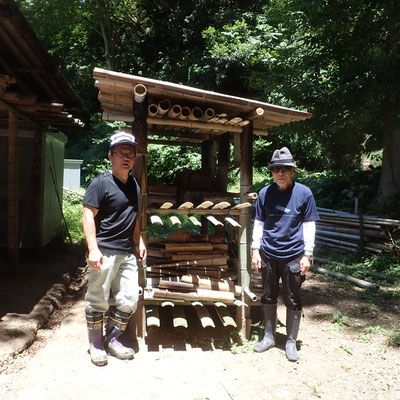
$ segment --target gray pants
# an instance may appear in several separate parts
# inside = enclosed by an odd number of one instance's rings
[[[88,288],[85,299],[87,310],[95,312],[106,312],[109,307],[109,301],[110,289],[115,300],[115,305],[118,310],[124,312],[131,314],[136,311],[139,294],[138,277],[138,267],[135,255],[117,255],[103,254],[103,262],[100,272],[90,268]]]

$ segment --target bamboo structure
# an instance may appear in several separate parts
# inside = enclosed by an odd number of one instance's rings
[[[252,142],[254,134],[268,135],[268,128],[286,123],[310,118],[311,114],[269,104],[197,89],[175,84],[96,68],[94,72],[95,86],[99,88],[99,97],[103,110],[103,120],[117,120],[148,127],[146,131],[138,133],[148,136],[139,141],[145,145],[150,142],[161,145],[198,146],[202,148],[202,181],[195,174],[182,183],[174,183],[174,188],[148,185],[143,175],[139,175],[146,187],[143,191],[141,230],[147,222],[166,226],[167,222],[179,227],[184,219],[200,230],[201,234],[169,235],[168,239],[149,240],[146,272],[146,284],[143,301],[152,313],[149,323],[157,325],[156,306],[167,302],[174,310],[174,326],[186,326],[183,309],[176,305],[191,305],[195,308],[203,326],[213,326],[204,304],[215,305],[220,322],[227,326],[237,326],[244,336],[248,336],[251,320],[245,303],[253,303],[254,295],[248,288],[250,281],[250,257],[251,203],[257,196],[252,190]],[[235,160],[240,162],[241,185],[240,193],[227,193],[227,175],[231,166],[230,155],[230,143],[234,143]],[[146,111],[139,114],[136,108],[137,100],[132,103],[132,89],[140,84],[146,88]],[[226,308],[227,304],[236,306],[239,311],[234,322]],[[214,235],[202,236],[213,228]],[[214,240],[222,236],[223,242]],[[140,157],[146,153],[141,148]]]

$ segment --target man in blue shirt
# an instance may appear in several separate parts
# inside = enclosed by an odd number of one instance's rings
[[[261,342],[256,344],[254,348],[255,352],[264,352],[275,345],[275,334],[277,314],[277,300],[279,292],[279,280],[282,279],[283,294],[287,312],[286,319],[287,340],[285,348],[287,358],[291,361],[297,361],[299,357],[296,346],[296,341],[299,329],[302,307],[300,296],[300,287],[312,263],[315,233],[315,222],[319,217],[314,198],[310,189],[304,185],[293,181],[292,177],[295,172],[296,165],[288,148],[284,147],[274,151],[269,168],[274,179],[274,183],[263,188],[260,192],[255,205],[255,218],[253,230],[252,255],[252,267],[257,271],[261,270],[263,285],[263,294],[261,300],[265,326],[264,338]]]

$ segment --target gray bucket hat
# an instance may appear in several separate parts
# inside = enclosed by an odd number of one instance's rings
[[[271,163],[268,167],[269,169],[274,166],[286,166],[297,167],[293,159],[292,155],[287,147],[282,148],[274,151],[274,152],[271,159]]]

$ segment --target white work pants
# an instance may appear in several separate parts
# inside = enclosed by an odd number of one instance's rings
[[[138,277],[138,267],[135,255],[117,255],[103,254],[103,261],[100,272],[90,268],[87,294],[85,298],[87,309],[94,312],[106,312],[109,307],[109,303],[110,289],[115,301],[115,305],[118,310],[124,312],[131,314],[136,311],[139,294]]]

